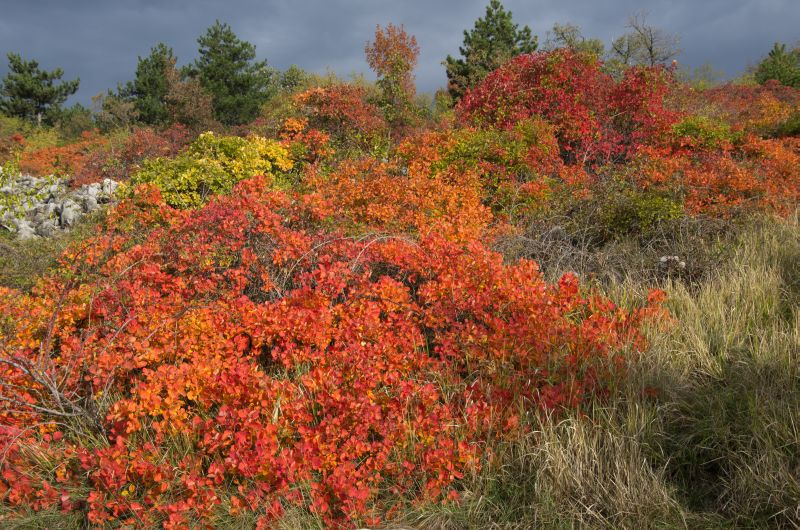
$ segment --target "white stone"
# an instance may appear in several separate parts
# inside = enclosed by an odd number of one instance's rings
[[[102,181],[102,192],[107,195],[112,195],[118,188],[119,184],[115,181],[111,179],[107,178]]]

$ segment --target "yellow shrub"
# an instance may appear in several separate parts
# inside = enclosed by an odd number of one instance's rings
[[[178,208],[191,208],[202,206],[212,194],[229,192],[238,181],[257,175],[265,175],[274,179],[292,168],[293,164],[286,149],[277,142],[257,136],[246,137],[218,136],[208,132],[201,135],[183,152],[173,159],[159,158],[146,161],[141,170],[132,177],[132,184],[153,183],[160,187],[167,203]]]

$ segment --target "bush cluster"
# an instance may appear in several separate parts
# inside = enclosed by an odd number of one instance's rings
[[[202,134],[174,159],[161,157],[145,161],[141,169],[132,176],[131,184],[152,183],[160,188],[167,203],[178,208],[190,208],[202,205],[214,194],[230,192],[234,185],[243,179],[257,175],[269,176],[274,182],[278,182],[280,174],[291,169],[293,165],[285,148],[277,142],[254,136],[248,138],[219,136],[208,132]]]

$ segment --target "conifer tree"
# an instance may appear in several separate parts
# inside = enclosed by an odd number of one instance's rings
[[[754,73],[754,77],[758,83],[763,84],[767,81],[772,80],[776,80],[783,85],[800,88],[800,48],[787,51],[786,44],[775,43],[772,49],[766,57],[759,63]]]
[[[199,40],[199,57],[188,70],[189,75],[198,79],[201,85],[213,98],[215,116],[221,122],[227,125],[236,125],[252,121],[258,114],[262,105],[270,98],[274,91],[272,80],[273,72],[267,65],[267,61],[256,61],[255,47],[252,43],[240,40],[234,33],[229,25],[216,21]]]
[[[0,86],[0,111],[10,116],[15,116],[35,122],[40,125],[44,123],[52,124],[58,119],[62,105],[68,97],[77,92],[79,85],[79,79],[69,81],[59,82],[63,75],[63,71],[60,67],[49,72],[40,69],[36,60],[26,61],[18,54],[10,53],[7,55],[9,62],[9,71]]]
[[[175,60],[173,51],[162,42],[151,49],[150,55],[146,57],[139,57],[134,81],[128,83],[120,92],[120,96],[125,100],[133,102],[139,121],[151,125],[157,125],[166,123],[169,117],[165,102],[168,88],[167,84],[166,73]]]
[[[532,35],[529,27],[525,26],[521,29],[513,22],[512,13],[505,10],[499,0],[491,0],[484,17],[477,20],[472,31],[464,31],[464,39],[463,46],[459,48],[462,58],[447,57],[445,61],[448,80],[448,90],[455,101],[459,100],[469,88],[481,81],[486,75],[517,55],[530,53],[536,50],[538,43],[537,37]]]

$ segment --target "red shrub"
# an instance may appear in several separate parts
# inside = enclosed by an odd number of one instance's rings
[[[108,145],[103,149],[96,150],[85,160],[81,168],[76,172],[71,181],[71,185],[78,186],[95,182],[99,182],[106,178],[110,178],[118,181],[127,180],[130,175],[138,169],[139,164],[149,158],[174,156],[191,140],[190,136],[186,128],[180,125],[175,125],[167,129],[159,132],[149,128],[137,128],[119,145]]]
[[[674,116],[664,108],[663,100],[667,91],[669,76],[663,69],[630,69],[619,84],[615,84],[612,78],[600,70],[600,63],[592,56],[567,49],[518,56],[492,73],[480,84],[468,92],[458,105],[457,112],[462,120],[482,125],[508,127],[537,114],[555,126],[564,159],[568,162],[600,162],[626,155],[642,144],[651,142],[651,134],[664,132],[674,120]]]
[[[312,88],[295,96],[294,101],[307,117],[312,128],[324,131],[341,141],[354,141],[369,147],[378,137],[388,134],[388,126],[382,116],[380,109],[366,100],[367,94],[363,88],[352,85],[341,84],[324,87]]]
[[[287,505],[318,512],[330,526],[372,522],[389,509],[393,495],[440,498],[464,471],[475,466],[481,445],[490,436],[515,436],[520,407],[578,407],[587,397],[605,392],[621,350],[641,345],[639,324],[654,308],[625,312],[599,296],[581,294],[576,278],[566,275],[556,286],[545,283],[532,261],[509,266],[478,242],[449,242],[434,231],[418,240],[377,235],[354,238],[318,228],[330,213],[301,198],[269,191],[263,177],[242,181],[233,193],[192,212],[168,209],[154,190],[142,189],[111,213],[107,233],[63,257],[69,269],[43,282],[31,295],[0,289],[1,329],[0,445],[4,447],[0,496],[9,509],[87,509],[90,525],[114,522],[134,526],[180,527],[224,508],[232,514],[256,510],[265,525]],[[58,430],[61,411],[107,441],[85,448],[81,436]],[[97,415],[92,403],[111,406],[107,415]],[[43,381],[52,381],[62,401],[57,401]],[[43,458],[59,464],[45,471],[39,464]]]

